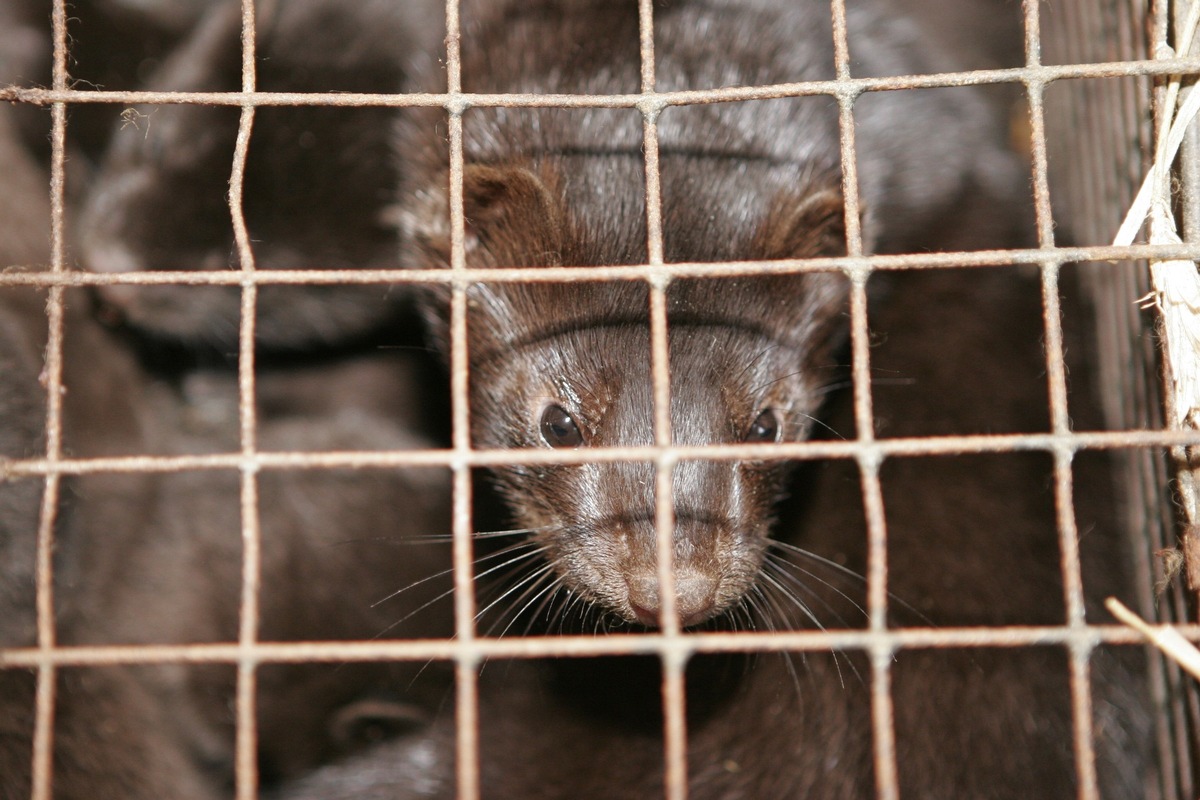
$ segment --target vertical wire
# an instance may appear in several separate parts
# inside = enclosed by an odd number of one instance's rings
[[[456,765],[457,795],[460,800],[477,800],[480,794],[479,759],[478,656],[466,648],[475,641],[474,619],[476,612],[473,571],[471,470],[465,459],[471,449],[470,424],[466,286],[456,281],[452,286],[450,314],[451,390],[453,450],[461,458],[453,467],[452,557],[453,561],[456,636],[462,647],[456,659]],[[461,38],[458,0],[446,0],[446,25],[449,156],[449,200],[451,243],[450,265],[453,272],[465,269],[465,224],[463,204],[463,114],[467,104],[461,100]]]
[[[43,656],[48,656],[56,646],[53,582],[53,556],[61,480],[57,467],[62,451],[63,341],[64,335],[64,285],[54,285],[49,288],[46,310],[48,329],[44,368],[46,396],[46,455],[49,471],[45,479],[37,536],[36,565],[36,598],[38,647]],[[53,784],[53,762],[57,669],[48,658],[39,666],[35,703],[35,716],[32,761],[32,797],[36,800],[51,800]],[[65,177],[66,103],[57,101],[52,107],[52,137],[50,191],[51,225],[51,273],[58,275],[65,274]],[[67,66],[68,45],[65,0],[55,0],[52,9],[53,60],[52,85],[56,91],[66,90],[68,77]]]
[[[894,719],[894,704],[891,691],[891,664],[895,654],[882,635],[887,631],[887,535],[883,496],[879,473],[881,459],[874,448],[873,405],[871,387],[866,285],[871,273],[868,268],[858,267],[849,271],[853,386],[856,428],[861,447],[858,456],[868,540],[867,601],[870,631],[881,635],[871,648],[872,678],[871,688],[872,728],[877,796],[883,800],[894,800],[899,796]],[[864,255],[853,109],[857,94],[838,88],[839,122],[847,246],[848,255],[855,257]],[[839,82],[851,79],[850,59],[845,0],[832,0],[832,11],[836,75]]]
[[[657,123],[662,107],[653,97],[656,87],[653,14],[653,0],[639,0],[639,25],[641,72],[641,92],[647,99],[638,106],[643,115],[645,162],[645,195],[648,265],[657,266],[664,263],[661,180]],[[685,683],[686,658],[677,648],[661,652],[663,675],[662,695],[664,728],[665,794],[668,800],[687,800],[686,692]],[[680,636],[673,560],[675,525],[672,478],[676,460],[667,454],[656,461],[655,522],[661,628],[669,641]],[[668,281],[654,280],[650,282],[650,329],[655,445],[668,449],[672,443],[667,296]]]
[[[1054,486],[1057,528],[1060,542],[1067,623],[1076,632],[1086,632],[1077,524],[1074,513],[1074,494],[1072,464],[1074,449],[1060,444],[1054,450]],[[1093,740],[1092,698],[1089,668],[1093,643],[1078,635],[1072,639],[1069,647],[1073,742],[1078,784],[1078,795],[1081,800],[1097,800],[1099,795]],[[1056,262],[1044,262],[1041,266],[1046,358],[1052,432],[1058,437],[1070,434],[1059,288],[1060,265]],[[1033,76],[1026,81],[1031,123],[1034,200],[1039,248],[1050,249],[1055,245],[1049,186],[1044,101],[1045,83]],[[1032,69],[1041,65],[1040,19],[1037,0],[1024,0],[1026,66]]]
[[[259,514],[257,446],[257,420],[255,410],[255,338],[257,287],[251,278],[255,269],[252,247],[244,216],[243,197],[246,163],[256,108],[248,103],[241,110],[230,179],[229,205],[237,251],[244,279],[242,284],[238,371],[240,436],[242,461],[240,494],[243,555],[236,706],[237,718],[235,764],[236,795],[239,800],[254,800],[258,790],[256,697],[257,689],[257,661],[254,651],[259,631],[259,597],[261,586],[261,534]],[[255,57],[256,26],[254,0],[243,0],[241,40],[242,56],[242,92],[253,93],[256,88]]]
[[[1054,247],[1053,219],[1050,204],[1044,104],[1045,83],[1037,76],[1029,76],[1025,80],[1030,110],[1031,134],[1031,153],[1033,164],[1033,185],[1038,242],[1041,247]],[[1038,10],[1038,0],[1024,0],[1026,68],[1033,70],[1041,66],[1041,43]]]
[[[1074,451],[1070,446],[1057,445],[1054,452],[1056,520],[1059,533],[1068,625],[1080,633],[1086,632],[1086,625],[1077,524],[1074,511],[1073,461]],[[1089,669],[1094,642],[1075,637],[1070,644],[1070,667],[1073,722],[1073,739],[1081,800],[1096,800],[1099,796],[1093,741],[1092,696]],[[1067,418],[1065,369],[1062,362],[1063,345],[1058,283],[1059,269],[1055,264],[1044,264],[1042,270],[1042,287],[1052,409],[1055,435],[1070,433]]]

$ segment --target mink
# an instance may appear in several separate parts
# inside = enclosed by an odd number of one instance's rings
[[[469,288],[470,403],[473,444],[484,448],[646,445],[653,443],[647,284],[645,282],[480,283]],[[802,98],[667,108],[658,120],[665,261],[698,262],[826,257],[847,254],[837,105],[827,97]],[[642,120],[636,111],[478,108],[463,115],[466,264],[474,267],[638,264],[647,261]],[[810,434],[844,337],[848,282],[836,272],[675,280],[667,290],[673,442],[685,445],[803,440]],[[998,231],[1019,226],[1002,203],[1017,203],[1022,177],[986,103],[970,89],[884,93],[861,98],[855,118],[863,245],[878,252],[937,248],[960,229],[965,209],[983,207]],[[655,625],[659,614],[651,464],[497,467],[493,475],[518,527],[528,528],[557,573],[559,585],[614,621]],[[630,93],[639,91],[638,18],[634,3],[569,2],[466,2],[463,9],[463,88],[467,92]],[[655,66],[658,91],[833,79],[835,72],[829,12],[825,4],[673,2],[655,4]],[[676,602],[685,627],[735,609],[757,579],[787,468],[778,462],[688,462],[674,467]],[[402,250],[410,267],[446,267],[449,259],[448,154],[438,110],[406,109],[398,122],[397,151],[403,163],[400,206]],[[929,71],[918,28],[865,1],[848,8],[855,75]],[[447,349],[447,284],[425,287],[421,304],[435,342]]]
[[[1065,613],[1049,455],[1025,452],[887,459],[881,472],[888,537],[889,628],[1064,624]],[[897,436],[1047,430],[1038,279],[1018,269],[929,271],[904,277],[872,312],[875,405],[881,430]],[[1078,792],[1066,647],[1044,646],[899,649],[891,666],[900,795],[927,798],[1069,796]],[[697,654],[689,665],[687,712],[689,798],[862,798],[875,792],[868,660],[862,651],[758,654],[747,660]],[[480,778],[483,798],[609,797],[637,799],[663,796],[660,678],[654,660],[632,655],[601,659],[518,660],[486,665],[479,682]],[[798,587],[773,568],[766,575],[793,588],[790,593],[764,588],[756,629],[863,628],[866,568],[866,526],[859,472],[852,462],[836,460],[812,464],[797,474],[774,533]],[[400,734],[365,751],[330,764],[272,794],[274,800],[454,798],[455,794],[455,722],[448,708],[426,730]],[[1141,648],[1101,647],[1091,655],[1097,771],[1104,797],[1143,798],[1151,779],[1150,703]],[[1103,621],[1102,597],[1131,592],[1130,560],[1115,522],[1112,463],[1101,453],[1079,458],[1074,470],[1088,620]],[[1069,361],[1073,375],[1086,375],[1088,311],[1065,280]],[[1080,379],[1071,383],[1072,408],[1081,427],[1097,424],[1096,389]],[[854,428],[850,396],[835,394],[824,418],[839,433]],[[347,708],[367,728],[382,709],[353,704]],[[939,311],[915,321],[913,313],[932,303]]]
[[[335,108],[303,106],[258,108],[247,161],[243,208],[258,269],[363,269],[395,267],[397,259],[392,228],[385,220],[399,170],[389,148],[390,109],[370,106]],[[85,197],[75,235],[82,265],[97,272],[121,273],[151,270],[219,270],[240,267],[227,198],[240,111],[236,107],[185,105],[133,106],[113,125],[110,141]],[[440,4],[427,0],[415,3],[367,2],[348,6],[328,0],[264,4],[257,14],[257,90],[280,92],[398,92],[406,89],[411,64],[432,48],[425,41],[440,38]],[[266,349],[299,351],[343,344],[369,336],[403,313],[407,294],[386,285],[263,286],[257,304],[257,341]],[[236,341],[240,311],[239,286],[113,286],[98,290],[114,318],[147,337],[220,350]],[[224,2],[212,6],[141,88],[153,90],[231,92],[241,90],[240,3]]]

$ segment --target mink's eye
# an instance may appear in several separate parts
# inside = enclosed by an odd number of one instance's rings
[[[761,443],[778,441],[781,428],[780,422],[777,412],[772,409],[768,409],[761,412],[750,426],[743,439],[748,443]]]
[[[568,412],[559,405],[550,404],[542,412],[540,423],[540,432],[544,441],[552,447],[559,448],[576,448],[583,444],[583,436],[577,424]]]

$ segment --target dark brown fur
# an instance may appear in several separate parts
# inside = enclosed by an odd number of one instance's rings
[[[62,670],[57,683],[53,767],[54,798],[100,797],[157,798],[169,795],[187,800],[208,800],[215,797],[178,747],[160,734],[162,706],[137,680],[119,669]],[[48,328],[45,291],[16,287],[0,290],[0,472],[0,648],[36,645],[35,567],[44,480],[8,474],[4,460],[36,458],[45,454],[45,408],[47,385],[43,380],[43,356]],[[49,178],[19,140],[10,107],[0,109],[0,171],[5,177],[5,190],[0,196],[0,269],[43,270],[50,259]],[[86,408],[94,415],[101,406],[113,416],[89,435],[98,439],[125,430],[132,409],[111,385],[137,386],[123,369],[130,363],[79,314],[81,297],[76,292],[68,297],[69,358],[66,378],[65,413],[69,420]],[[0,799],[23,800],[30,796],[35,688],[34,673],[6,666],[0,670]],[[55,567],[70,564],[80,516],[70,501],[78,482],[66,476],[60,483],[61,506],[57,512]],[[59,610],[73,600],[61,584],[55,594]]]
[[[1033,453],[889,459],[882,472],[887,525],[892,626],[1062,625],[1065,616],[1048,457]],[[876,412],[882,432],[915,435],[1046,430],[1038,280],[1017,270],[923,272],[899,279],[873,315]],[[1070,797],[1077,794],[1067,656],[1062,647],[899,650],[892,666],[901,797],[984,798]],[[743,675],[734,663],[732,680],[712,680],[714,665],[699,658],[688,693],[689,798],[860,798],[874,795],[867,661],[860,653],[791,655],[795,677],[778,654],[759,654]],[[662,796],[662,739],[658,732],[657,670],[630,657],[601,661],[489,663],[480,681],[481,784],[484,798],[614,797],[640,800]],[[284,800],[399,800],[454,797],[454,723],[448,711],[422,736],[401,737],[310,776],[277,795]],[[1145,797],[1150,748],[1140,648],[1101,648],[1092,656],[1097,762],[1104,797]],[[804,470],[775,536],[858,572],[865,570],[866,532],[858,471],[850,462],[828,462]],[[1076,466],[1076,511],[1083,536],[1083,571],[1091,619],[1104,619],[1090,599],[1129,592],[1124,546],[1113,527],[1111,476],[1104,459],[1090,458]],[[863,586],[817,561],[794,557],[807,588],[798,594],[826,626],[862,627]],[[1072,385],[1073,411],[1082,426],[1096,423],[1093,393],[1083,382]],[[1068,301],[1069,352],[1082,356],[1086,309]],[[838,432],[854,427],[845,395],[826,417]],[[803,623],[798,607],[781,606],[771,624],[789,628]],[[1072,360],[1073,374],[1086,374],[1086,361]]]
[[[1046,460],[1019,456],[988,460],[897,460],[884,468],[893,592],[938,624],[1057,623],[1063,619],[1051,510],[1043,494]],[[634,114],[482,111],[468,115],[468,260],[475,265],[636,263],[645,259],[638,122]],[[646,288],[633,283],[472,288],[474,440],[485,446],[539,446],[534,400],[569,397],[593,443],[650,443]],[[800,257],[842,253],[844,246],[831,107],[791,113],[785,101],[763,115],[763,130],[782,143],[737,137],[754,112],[669,109],[663,117],[667,260]],[[94,515],[80,597],[103,597],[97,608],[72,609],[68,641],[227,640],[236,634],[236,474],[89,480],[79,493]],[[1075,792],[1062,651],[900,653],[895,668],[901,781],[905,797],[1062,797]],[[673,435],[681,443],[738,441],[763,405],[786,406],[785,438],[807,437],[835,356],[844,285],[837,277],[675,282],[670,291]],[[692,798],[863,797],[873,790],[866,694],[845,657],[811,654],[795,685],[782,660],[768,656],[734,681],[693,686],[689,708]],[[661,797],[656,679],[621,661],[576,675],[574,664],[524,664],[488,671],[482,688],[484,785],[487,797]],[[889,400],[879,387],[880,430],[891,434],[931,418],[951,431],[976,424],[1021,430],[1045,426],[1024,414],[1045,404],[1037,359],[993,348],[986,334],[1037,306],[1034,280],[978,281],[948,274],[920,278],[894,289],[873,324],[896,350],[876,352],[875,366],[915,380],[919,392]],[[885,250],[938,245],[932,235],[972,192],[1004,194],[1005,159],[983,132],[986,120],[969,91],[963,104],[864,98],[859,123],[868,243]],[[552,526],[540,533],[573,590],[624,619],[654,622],[655,598],[646,465],[624,465],[587,474],[586,468],[506,469],[497,478],[522,522]],[[377,586],[327,550],[334,527],[380,528],[379,514],[412,517],[393,503],[416,488],[404,482],[263,475],[264,528],[296,535],[267,556],[266,574],[314,577],[266,596],[264,637],[360,636],[389,617],[362,610]],[[726,471],[702,462],[677,471],[678,563],[685,578],[680,607],[698,618],[730,610],[762,586],[759,568],[783,475],[749,462]],[[572,4],[568,16],[535,2],[509,8],[503,25],[467,21],[468,88],[546,88],[537,58],[575,52],[568,79],[602,76],[573,90],[636,91],[633,16],[608,4]],[[712,84],[710,51],[736,54],[733,80],[749,83],[828,76],[831,62],[819,12],[694,4],[723,30],[754,33],[754,54],[691,28],[662,5],[661,81]],[[284,792],[288,798],[452,796],[452,721],[445,713],[424,736],[402,738],[322,771]],[[285,778],[331,755],[338,737],[319,728],[335,705],[390,678],[384,670],[353,676],[272,679],[267,669],[262,714],[267,769]],[[228,766],[230,669],[153,674],[140,683],[173,708],[164,743],[186,742],[184,765]],[[778,536],[862,571],[864,535],[855,474],[835,464],[791,488],[807,505],[784,512]],[[447,233],[443,156],[417,113],[405,126],[402,157],[424,157],[405,207],[407,241],[423,264],[445,264]],[[1135,670],[1103,653],[1094,671],[1111,706],[1100,745],[1106,795],[1135,797],[1145,735],[1123,684]],[[385,424],[332,424],[325,439],[305,413],[268,421],[262,444],[289,447],[408,446]],[[854,20],[879,46],[862,67],[868,73],[920,68],[888,45],[896,31],[868,14]],[[165,452],[237,447],[228,415],[217,431],[203,423],[186,436],[150,437]],[[832,587],[814,583],[810,600],[826,625],[861,624]],[[160,581],[177,578],[194,558],[220,565],[163,607]],[[796,44],[771,23],[813,36],[813,72],[777,70]],[[956,306],[968,311],[935,326],[936,348],[904,337],[929,309]],[[168,392],[146,406],[191,419],[189,403]],[[781,628],[805,624],[797,608],[766,613]],[[426,302],[435,331],[444,332],[443,293]],[[64,726],[69,744],[79,708],[65,689]],[[379,580],[408,580],[433,566],[408,564]],[[1101,569],[1088,591],[1123,586]],[[230,383],[217,378],[218,409],[229,409]],[[97,751],[84,745],[66,752],[94,765]],[[110,529],[124,531],[112,553],[100,546]],[[109,771],[114,781],[138,774],[122,762]],[[1088,564],[1112,563],[1104,543]],[[848,436],[853,425],[842,415],[831,423]],[[620,708],[587,707],[594,694]],[[107,446],[149,446],[115,436]],[[178,750],[155,763],[174,770]],[[131,737],[147,728],[120,720]],[[750,498],[733,514],[729,496]],[[946,485],[964,481],[947,504]],[[329,602],[347,613],[326,619]],[[327,578],[330,595],[310,591]],[[310,500],[323,514],[298,512]],[[366,704],[368,726],[380,707]]]
[[[446,532],[446,475],[436,470],[331,470],[261,471],[257,483],[262,552],[259,635],[266,642],[449,634],[446,615],[433,610],[408,619],[408,615],[447,589],[445,579],[429,580],[393,598],[398,590],[441,572],[447,559],[444,546],[415,540]],[[242,559],[240,477],[235,471],[187,471],[168,475],[95,475],[81,481],[77,491],[84,530],[75,549],[78,568],[60,575],[75,602],[67,610],[61,641],[79,644],[227,642],[238,640]],[[403,398],[408,374],[402,355],[259,375],[259,448],[266,451],[407,449],[428,444],[406,433],[395,421],[404,411],[377,411]],[[439,702],[443,690],[437,669],[424,671],[425,681],[412,684],[423,665],[419,664],[263,666],[259,674],[260,769],[266,782],[290,775],[343,751],[328,733],[328,715],[367,687],[388,685],[412,698],[415,716]],[[151,385],[140,395],[144,439],[117,443],[124,451],[162,453],[237,452],[236,383],[233,375],[199,374],[186,379],[182,396],[167,387]],[[146,670],[142,681],[171,712],[166,734],[182,742],[193,759],[228,780],[232,762],[234,669],[228,666]]]
[[[397,181],[396,165],[388,148],[389,110],[381,108],[259,108],[247,163],[244,210],[259,269],[357,269],[394,267],[398,258],[393,234],[383,217]],[[113,129],[112,138],[86,200],[76,233],[84,266],[101,273],[158,270],[223,270],[238,263],[227,199],[239,113],[234,108],[178,105],[133,107]],[[428,1],[399,3],[371,0],[351,6],[326,0],[265,4],[259,9],[257,83],[259,91],[401,91],[412,59],[421,57],[438,37],[437,4]],[[344,343],[375,331],[395,317],[405,294],[381,285],[333,287],[274,286],[261,289],[257,315],[257,340],[267,348],[298,349]],[[148,336],[226,349],[236,338],[240,308],[238,287],[113,287],[101,288],[101,295],[122,320]],[[239,3],[216,3],[143,88],[184,91],[237,91],[241,85]]]
[[[200,470],[175,474],[100,473],[74,478],[64,490],[55,572],[58,641],[62,644],[158,644],[237,641],[241,593],[240,480],[237,472]],[[436,608],[407,617],[446,589],[446,579],[436,577],[393,597],[396,592],[444,570],[445,546],[412,539],[446,532],[446,476],[438,471],[359,470],[263,471],[258,480],[262,555],[259,636],[271,641],[449,635],[447,617]],[[111,796],[210,798],[232,781],[234,669],[228,666],[169,666],[66,669],[61,681],[56,724],[55,797],[74,800],[113,785]],[[66,448],[76,456],[237,452],[236,383],[232,374],[192,375],[179,389],[147,379],[130,355],[84,315],[68,317]],[[265,450],[403,449],[426,445],[396,424],[408,413],[390,406],[411,397],[405,355],[394,355],[259,376],[259,447]],[[441,700],[445,682],[439,670],[418,665],[265,665],[259,670],[258,721],[261,777],[265,783],[295,775],[360,744],[330,731],[329,715],[358,695],[381,686],[410,709],[410,726],[418,726]],[[27,796],[31,683],[22,672],[3,671],[0,703],[14,711],[0,743],[0,764],[17,764],[0,779],[0,797]],[[31,563],[36,513],[23,521],[18,542]],[[21,603],[32,606],[32,579],[27,578]],[[109,724],[112,737],[96,739],[90,731]]]
[[[501,288],[478,287],[472,330],[474,441],[484,447],[538,447],[537,412],[543,398],[573,398],[571,408],[594,446],[653,443],[646,404],[650,395],[645,287],[629,283],[582,288],[577,285],[533,284]],[[810,383],[811,371],[831,356],[830,319],[846,288],[835,275],[744,280],[735,285],[703,280],[679,282],[671,291],[672,361],[685,364],[706,357],[713,362],[701,371],[676,370],[675,393],[712,406],[681,421],[675,440],[689,445],[739,440],[765,407],[779,410],[787,438],[802,438],[817,409],[820,386]],[[637,464],[599,470],[564,467],[503,469],[497,477],[522,527],[532,528],[572,590],[631,621],[657,608],[650,466]],[[686,463],[676,471],[676,496],[681,524],[691,531],[675,554],[684,599],[681,615],[705,617],[732,607],[755,580],[780,470],[769,464],[747,464],[734,471],[712,464]],[[466,177],[473,252],[481,263],[604,264],[604,243],[547,188],[566,178],[550,176],[545,181],[522,167],[471,167]],[[774,205],[748,245],[749,257],[835,255],[843,246],[841,196],[822,187],[793,206]],[[788,302],[795,316],[777,325],[770,311],[779,302]],[[430,241],[428,252],[445,254],[445,242]],[[591,555],[604,550],[613,563],[603,566]],[[741,505],[721,500],[743,492],[747,498]],[[588,498],[589,512],[580,514],[581,497]],[[599,580],[581,577],[598,568]]]
[[[201,470],[175,474],[101,473],[63,478],[55,535],[54,586],[56,640],[62,644],[121,644],[237,641],[242,554],[238,472]],[[411,538],[446,532],[446,476],[436,471],[392,471],[264,471],[259,478],[263,555],[260,636],[274,640],[446,635],[449,627],[436,609],[407,620],[407,615],[445,589],[445,580],[432,580],[388,600],[389,595],[443,570],[445,547]],[[54,736],[53,784],[55,798],[117,797],[210,800],[221,795],[231,779],[233,667],[168,666],[63,668],[58,675]],[[66,292],[64,362],[64,453],[74,457],[236,452],[239,448],[236,375],[218,371],[188,375],[176,385],[148,375],[122,340],[96,324],[83,291]],[[260,372],[258,380],[259,447],[270,450],[411,448],[428,444],[406,431],[421,426],[412,353],[396,351],[328,364]],[[288,777],[360,745],[351,735],[330,733],[328,715],[363,692],[389,685],[389,695],[409,703],[410,726],[417,726],[442,697],[443,681],[435,667],[413,684],[419,665],[332,665],[262,666],[258,707],[263,781]],[[45,290],[5,288],[0,297],[0,457],[34,459],[44,452],[45,385],[41,377],[47,326]],[[34,565],[43,480],[4,476],[0,484],[0,647],[35,644]],[[49,258],[49,178],[14,138],[0,134],[0,155],[6,180],[0,265],[43,268]],[[0,669],[0,797],[11,800],[30,796],[35,676],[22,670]]]

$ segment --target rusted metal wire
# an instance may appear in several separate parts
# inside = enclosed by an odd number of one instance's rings
[[[0,286],[186,285],[365,284],[410,283],[464,285],[477,283],[548,282],[561,283],[684,278],[689,277],[725,277],[813,272],[906,271],[927,269],[1000,267],[1027,264],[1079,264],[1090,269],[1098,265],[1089,262],[1124,262],[1147,259],[1200,259],[1200,242],[1166,245],[1094,246],[1039,249],[940,252],[893,255],[873,255],[762,261],[702,262],[673,262],[668,264],[591,267],[507,267],[491,269],[464,269],[460,272],[436,269],[326,270],[315,264],[312,270],[256,270],[251,276],[229,271],[153,271],[129,273],[66,272],[60,275],[16,270],[0,274]]]
[[[471,468],[466,459],[470,452],[468,352],[466,283],[456,283],[452,288],[450,313],[452,437],[455,461],[451,466],[453,473],[452,558],[453,567],[455,632],[461,646],[455,654],[456,702],[456,773],[458,797],[462,800],[476,800],[480,795],[479,765],[478,660],[469,650],[476,637],[474,622],[476,615],[473,568]],[[465,222],[463,208],[463,113],[468,106],[461,99],[461,65],[459,9],[457,0],[446,0],[447,91],[451,100],[447,105],[449,140],[449,198],[451,231],[450,274],[461,275],[465,270]]]
[[[1054,86],[1051,107],[1051,167],[1057,167],[1057,222],[1081,242],[1109,241],[1146,173],[1152,147],[1152,78],[1162,74],[1149,69],[1121,80],[1085,81]],[[1106,388],[1101,397],[1107,426],[1121,429],[1162,427],[1157,368],[1148,314],[1135,302],[1149,291],[1146,263],[1080,265],[1080,282],[1096,307],[1097,385]],[[1166,42],[1171,14],[1186,10],[1185,4],[1160,0],[1081,0],[1061,4],[1047,19],[1047,57],[1062,62],[1122,59],[1130,63],[1144,60],[1158,42]],[[1153,554],[1176,546],[1176,538],[1170,503],[1164,502],[1164,487],[1169,484],[1162,448],[1117,450],[1114,460],[1124,490],[1119,525],[1137,545],[1131,548],[1139,608],[1143,616],[1180,621],[1188,619],[1181,592],[1171,589],[1160,597],[1154,586],[1156,567]],[[1156,790],[1163,798],[1195,798],[1193,737],[1196,691],[1174,666],[1149,651],[1148,688],[1157,710],[1154,733],[1160,760]]]
[[[258,793],[257,726],[257,662],[253,657],[253,649],[258,640],[261,581],[261,536],[257,468],[254,457],[258,447],[255,378],[255,331],[258,286],[250,280],[242,283],[238,370],[240,439],[242,460],[240,490],[242,557],[242,579],[238,637],[241,656],[237,663],[236,692],[235,787],[237,800],[254,800]],[[243,197],[246,165],[256,108],[252,105],[242,105],[236,137],[228,200],[242,279],[255,273],[255,261],[244,213]],[[241,52],[242,93],[252,94],[256,87],[255,54],[256,29],[254,0],[242,0]]]
[[[858,442],[863,445],[857,456],[867,528],[867,610],[870,632],[878,634],[887,629],[887,539],[882,487],[879,476],[881,457],[869,448],[875,439],[872,395],[866,283],[870,276],[870,268],[862,266],[847,272],[850,282],[850,326],[855,423]],[[879,800],[895,800],[900,793],[896,752],[894,712],[891,690],[891,663],[895,652],[877,635],[870,650],[871,676],[871,716],[875,782]],[[839,107],[839,129],[847,252],[850,257],[861,257],[865,251],[862,232],[853,105],[858,93],[841,92],[837,96]],[[835,0],[832,4],[835,69],[839,86],[848,86],[851,79],[845,0]]]
[[[639,0],[639,40],[642,94],[648,99],[638,105],[643,117],[643,143],[648,266],[661,266],[664,261],[661,179],[659,158],[658,119],[663,105],[656,97],[656,73],[653,38],[653,4],[651,0]],[[687,745],[684,673],[687,659],[672,650],[661,653],[665,783],[667,800],[687,800]],[[668,451],[656,459],[655,508],[656,546],[660,624],[664,637],[671,641],[680,635],[681,627],[676,604],[674,564],[674,517],[673,478],[675,462]],[[649,278],[650,359],[654,413],[654,441],[660,447],[669,447],[671,440],[670,372],[666,293],[669,280]]]
[[[946,628],[890,628],[882,632],[865,629],[720,633],[687,633],[670,637],[662,633],[500,638],[478,636],[472,643],[449,639],[398,640],[351,642],[260,642],[247,650],[235,644],[65,646],[47,650],[36,648],[13,648],[0,651],[0,667],[85,666],[170,663],[237,663],[248,651],[259,664],[390,660],[516,659],[672,653],[676,657],[722,652],[828,652],[833,649],[869,651],[877,647],[894,651],[919,649],[1057,647],[1077,641],[1087,646],[1140,644],[1142,634],[1121,625],[1091,625],[1084,627],[1060,626],[1013,626]],[[1200,642],[1200,625],[1181,625],[1174,628],[1189,641]]]
[[[1054,453],[1054,494],[1059,538],[1064,597],[1068,626],[1078,630],[1086,627],[1077,527],[1075,518],[1072,464],[1073,451],[1057,448]],[[1089,666],[1093,643],[1073,638],[1070,643],[1070,677],[1073,741],[1079,797],[1083,800],[1099,800],[1092,718],[1092,691]],[[1052,431],[1060,435],[1070,430],[1059,289],[1059,263],[1045,261],[1041,266],[1044,335]],[[1045,82],[1040,79],[1024,81],[1030,114],[1033,192],[1038,244],[1041,249],[1053,249],[1055,242],[1049,183],[1045,110]],[[1027,68],[1034,70],[1040,65],[1042,49],[1037,0],[1024,0],[1025,51]]]
[[[37,536],[36,575],[37,637],[39,652],[52,653],[56,644],[52,565],[60,490],[60,474],[51,468],[46,474]],[[62,456],[63,325],[64,316],[63,287],[51,287],[47,303],[48,332],[43,373],[46,391],[46,462],[53,466]],[[53,724],[56,696],[57,668],[52,663],[42,663],[38,669],[34,719],[31,792],[34,800],[49,800],[53,790],[52,768],[54,744]],[[50,168],[51,246],[50,274],[65,273],[65,213],[66,103],[59,100],[52,107],[51,158]],[[64,0],[55,0],[51,14],[53,50],[52,81],[55,90],[65,89],[67,80],[67,20]]]
[[[533,450],[472,450],[467,454],[449,450],[292,452],[256,452],[250,460],[256,469],[286,470],[336,468],[467,466],[471,468],[515,464],[572,464],[622,461],[709,460],[803,461],[1039,451],[1054,453],[1059,451],[1143,449],[1200,444],[1200,433],[1192,431],[1116,431],[967,435],[878,439],[870,444],[853,440],[799,442],[773,445],[729,444],[660,447],[655,446],[597,447],[587,451]],[[210,455],[109,457],[12,460],[4,465],[11,475],[76,475],[115,472],[175,472],[185,470],[237,470],[248,462],[242,454],[214,454]]]
[[[430,106],[495,107],[636,108],[648,98],[643,94],[590,95],[499,93],[412,93],[396,94],[337,92],[217,92],[105,91],[61,88],[43,89],[11,86],[0,88],[0,100],[41,105],[56,103],[85,104],[197,104],[240,107],[281,106],[379,107]],[[854,96],[864,92],[995,84],[1044,83],[1067,79],[1200,74],[1200,58],[1191,58],[1029,66],[1017,68],[888,77],[865,77],[703,90],[666,91],[652,95],[655,102],[667,106],[819,95]]]

